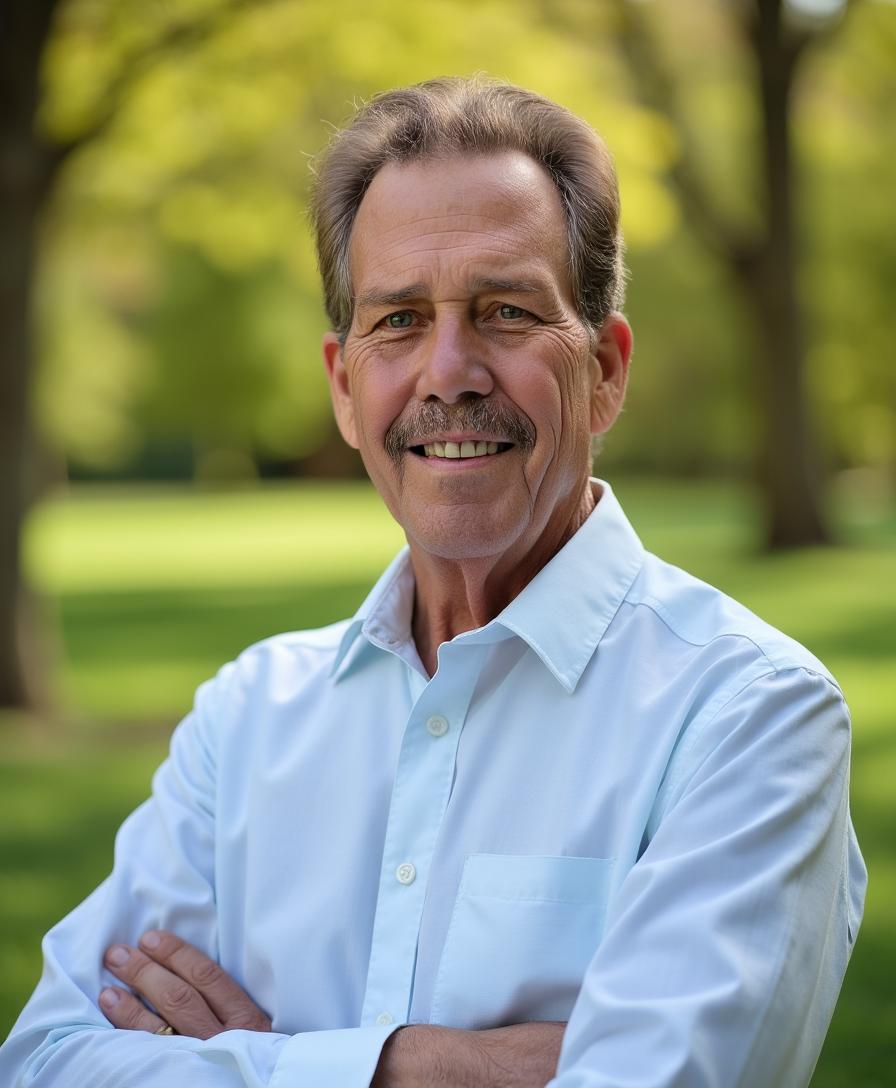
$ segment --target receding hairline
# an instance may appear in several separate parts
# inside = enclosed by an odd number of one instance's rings
[[[428,172],[435,166],[466,162],[475,163],[486,163],[490,161],[515,160],[520,174],[539,179],[545,184],[546,199],[550,200],[563,217],[564,226],[568,222],[562,194],[549,169],[526,151],[514,148],[491,150],[472,150],[447,148],[425,153],[412,159],[400,160],[391,159],[383,163],[369,178],[352,220],[352,233],[371,192],[382,185],[384,176],[418,172]],[[494,188],[518,188],[521,193],[524,189],[526,179],[521,175],[517,184],[512,176],[505,175]]]

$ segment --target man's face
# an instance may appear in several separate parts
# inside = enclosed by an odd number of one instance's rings
[[[384,167],[376,176],[359,209],[351,241],[350,266],[354,297],[353,322],[342,350],[334,334],[325,337],[324,352],[339,426],[348,443],[359,449],[370,477],[415,548],[452,561],[497,556],[521,563],[546,532],[559,540],[576,520],[590,467],[590,437],[610,426],[621,405],[630,341],[623,319],[612,317],[594,343],[576,312],[569,282],[566,220],[558,192],[546,172],[524,154],[508,154],[444,159]]]

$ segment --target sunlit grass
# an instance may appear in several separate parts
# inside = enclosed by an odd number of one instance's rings
[[[336,488],[312,484],[230,492],[159,489],[137,494],[124,489],[115,492],[111,502],[107,489],[77,491],[38,510],[33,518],[27,551],[30,569],[37,584],[57,593],[155,589],[161,586],[172,589],[252,587],[311,584],[352,574],[364,577],[379,570],[404,541],[400,530],[384,511],[377,495],[368,485],[348,483]]]
[[[0,766],[0,844],[3,977],[0,981],[0,1029],[9,1025],[38,977],[40,935],[99,882],[111,864],[113,834],[122,817],[147,793],[152,769],[164,755],[166,733],[188,708],[196,685],[251,642],[281,630],[322,625],[351,614],[403,540],[378,498],[367,485],[291,484],[233,493],[168,489],[120,490],[82,489],[58,497],[37,510],[29,528],[26,555],[34,583],[45,593],[62,629],[59,688],[69,709],[62,731],[25,730],[18,721],[0,719],[4,751]],[[892,725],[896,691],[896,520],[891,511],[853,505],[839,526],[846,545],[772,558],[759,555],[760,523],[750,499],[732,485],[621,481],[616,488],[647,547],[727,591],[807,645],[838,677],[850,702],[854,719],[853,814],[871,874],[865,923],[813,1088],[874,1088],[892,1083],[896,1060],[896,991],[890,982],[896,966],[896,859],[892,854],[896,741]]]

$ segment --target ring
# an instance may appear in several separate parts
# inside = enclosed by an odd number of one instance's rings
[[[153,1033],[159,1035],[168,1036],[177,1034],[174,1027],[169,1024],[165,1024]]]

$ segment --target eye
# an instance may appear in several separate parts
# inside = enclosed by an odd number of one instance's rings
[[[526,316],[526,312],[519,307],[508,304],[502,304],[498,311],[501,318],[507,320],[517,320]]]
[[[389,314],[384,320],[385,325],[390,328],[397,329],[402,329],[409,328],[413,322],[413,315],[408,311],[401,311],[395,313]]]

